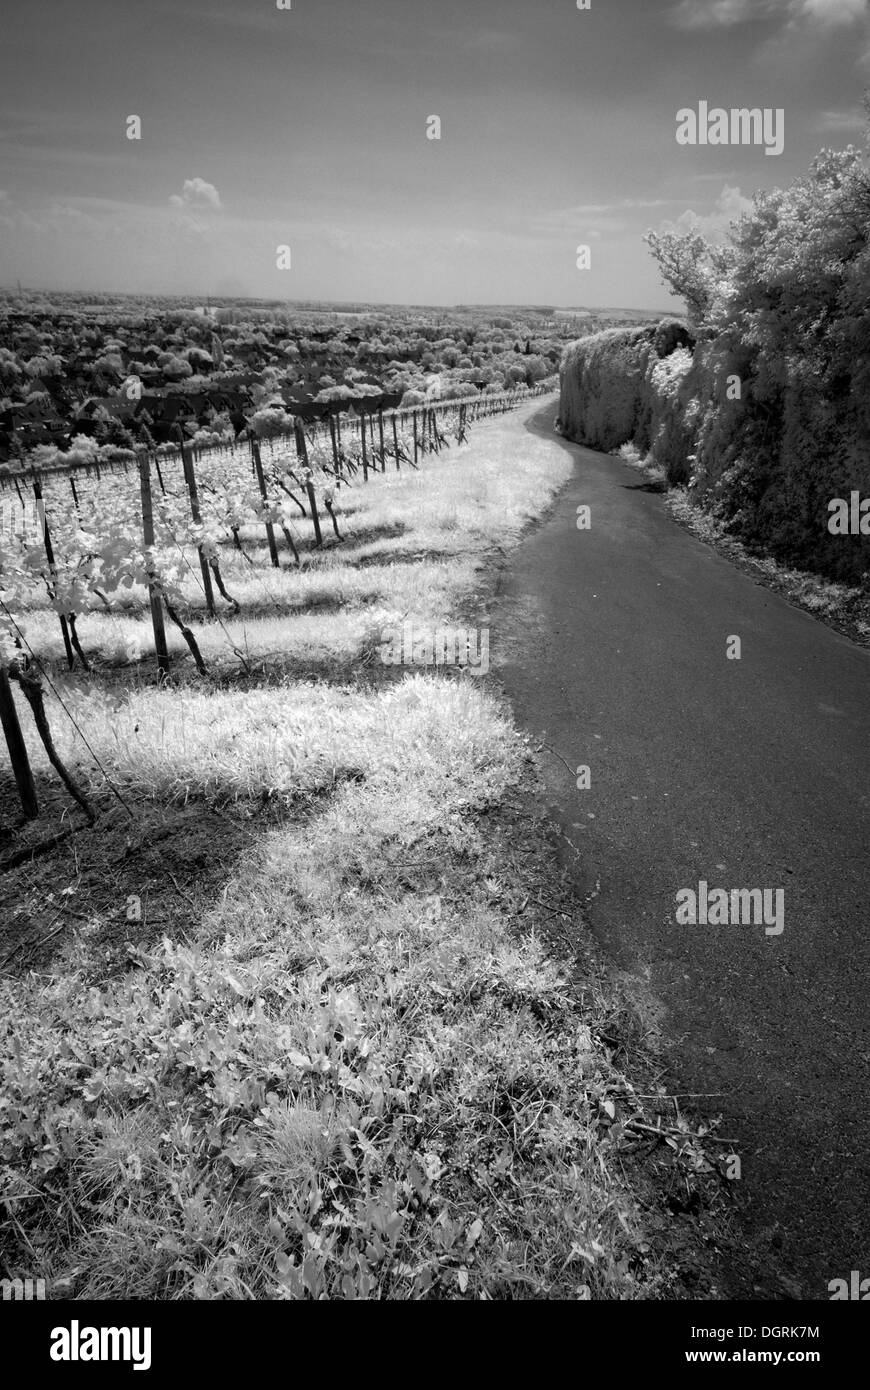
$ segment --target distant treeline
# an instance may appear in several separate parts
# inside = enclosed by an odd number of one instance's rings
[[[180,430],[195,447],[234,438],[257,416],[280,431],[287,428],[287,415],[322,416],[335,400],[364,403],[379,396],[387,408],[399,401],[509,390],[549,378],[576,329],[527,311],[521,315],[438,312],[430,317],[408,309],[396,314],[300,314],[253,305],[170,307],[162,300],[95,303],[63,293],[55,301],[25,293],[0,298],[0,465],[21,466],[35,449],[76,449],[83,439],[93,439],[100,447],[127,450],[176,441]],[[589,319],[590,326],[604,327],[607,319]]]

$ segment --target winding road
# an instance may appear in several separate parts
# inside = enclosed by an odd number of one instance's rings
[[[767,589],[673,522],[661,497],[621,460],[559,439],[551,402],[526,425],[571,451],[575,472],[548,517],[513,554],[501,578],[490,620],[495,670],[523,727],[554,750],[543,754],[550,814],[561,828],[570,865],[593,932],[661,1020],[665,1053],[684,1092],[712,1094],[707,1107],[725,1115],[722,1133],[737,1138],[749,1263],[733,1273],[731,1289],[747,1297],[828,1299],[828,1282],[857,1270],[870,1279],[870,1191],[868,947],[870,911],[870,654]],[[676,893],[703,881],[712,887],[784,890],[784,931],[768,936],[762,924],[678,925]],[[578,790],[565,764],[591,768],[590,789]],[[591,507],[591,529],[577,530],[577,506]],[[740,660],[726,659],[727,639],[741,638]]]

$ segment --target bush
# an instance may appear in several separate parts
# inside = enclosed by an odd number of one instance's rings
[[[786,189],[758,194],[753,212],[743,217],[724,246],[707,244],[699,234],[651,234],[647,239],[669,286],[686,299],[691,321],[664,319],[657,327],[611,330],[575,342],[563,355],[560,415],[566,435],[607,451],[629,442],[665,470],[670,484],[685,484],[739,539],[787,564],[813,570],[845,583],[860,582],[870,569],[870,537],[830,535],[828,503],[853,491],[870,496],[870,253],[870,170],[860,152],[851,147],[842,152],[822,151],[806,176]]]
[[[277,407],[266,407],[255,412],[252,416],[250,422],[250,427],[258,439],[291,433],[294,427],[294,416]]]

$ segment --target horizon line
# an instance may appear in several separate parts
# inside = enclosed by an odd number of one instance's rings
[[[394,301],[344,298],[337,300],[319,298],[290,300],[250,295],[215,295],[195,292],[134,291],[104,288],[72,289],[29,285],[14,286],[0,285],[0,295],[18,295],[27,292],[49,295],[62,294],[84,297],[88,295],[107,295],[126,298],[157,299],[200,299],[210,301],[211,307],[217,307],[216,300],[258,304],[269,304],[305,307],[314,305],[337,306],[351,304],[376,308],[439,309],[476,309],[491,308],[549,310],[568,313],[573,312],[601,313],[609,310],[613,312],[674,315],[674,307],[643,308],[636,306],[582,304],[584,305],[537,304],[531,301],[458,301],[442,304],[418,301]]]

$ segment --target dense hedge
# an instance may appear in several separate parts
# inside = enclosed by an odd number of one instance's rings
[[[866,581],[870,570],[870,536],[830,534],[828,505],[832,498],[870,497],[870,176],[865,159],[851,149],[820,154],[808,176],[786,190],[758,195],[754,211],[737,224],[726,247],[708,247],[699,236],[652,236],[648,239],[670,285],[686,297],[693,315],[686,324],[666,319],[658,327],[609,330],[571,345],[562,357],[560,414],[565,434],[604,451],[632,441],[648,460],[661,466],[672,484],[688,486],[694,498],[717,515],[743,542],[784,562],[850,583]]]

